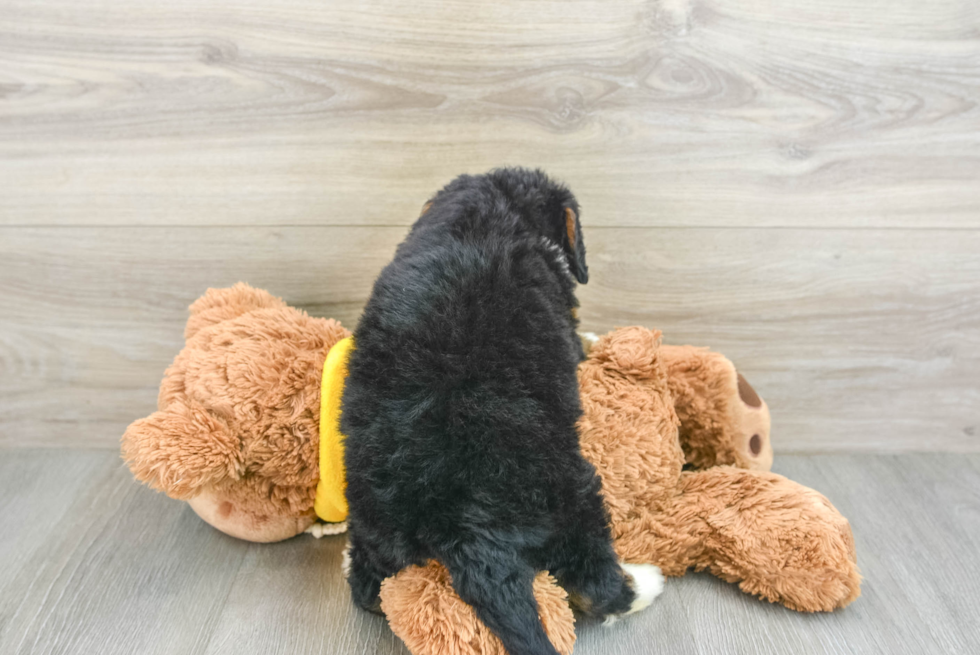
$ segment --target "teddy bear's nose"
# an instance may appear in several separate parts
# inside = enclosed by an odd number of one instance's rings
[[[754,435],[750,438],[749,445],[750,450],[753,456],[757,456],[760,454],[762,447],[762,440],[759,434],[752,434]]]

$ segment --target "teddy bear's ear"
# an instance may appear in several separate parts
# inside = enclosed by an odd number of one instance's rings
[[[251,311],[258,309],[287,306],[284,301],[261,289],[255,289],[242,281],[229,288],[211,288],[190,306],[190,315],[185,330],[185,339],[189,340],[202,328],[235,318]]]
[[[154,489],[163,491],[173,498],[186,499],[192,498],[204,488],[227,479],[240,477],[244,467],[239,440],[220,419],[201,409],[191,408],[180,402],[169,404],[166,410],[156,412],[130,425],[122,438],[122,455],[136,478]]]
[[[623,374],[641,378],[658,377],[663,375],[660,351],[662,336],[660,331],[634,326],[633,327],[619,328],[601,337],[589,349],[589,359],[601,364],[606,368],[615,370]]]

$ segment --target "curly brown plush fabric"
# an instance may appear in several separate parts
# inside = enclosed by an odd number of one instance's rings
[[[431,561],[426,567],[410,567],[382,584],[382,610],[386,615],[393,630],[413,653],[460,655],[506,655],[500,640],[476,617],[474,609],[462,601],[452,590],[450,574],[443,566]],[[533,583],[534,594],[539,606],[539,613],[546,632],[558,651],[565,655],[571,654],[575,642],[574,617],[565,592],[547,572],[540,572]]]
[[[624,560],[656,563],[666,575],[681,575],[690,568],[706,569],[731,582],[738,582],[743,590],[802,611],[831,610],[848,604],[858,596],[860,581],[849,524],[822,495],[768,471],[721,466],[686,472],[682,435],[699,439],[693,450],[738,464],[753,457],[747,446],[746,425],[753,434],[764,433],[768,443],[768,415],[763,406],[737,408],[743,402],[737,388],[737,374],[729,361],[701,348],[662,348],[660,332],[628,327],[609,334],[594,346],[580,370],[584,415],[580,425],[583,451],[602,476],[604,494],[610,509],[617,551]],[[701,391],[672,396],[673,388]],[[758,469],[768,468],[768,462],[750,462]],[[684,404],[694,398],[696,406]]]
[[[827,611],[846,606],[861,593],[850,525],[821,494],[768,471],[772,463],[768,407],[726,358],[707,349],[662,345],[660,332],[631,326],[599,338],[578,370],[584,416],[579,424],[583,454],[598,468],[611,518],[616,550],[625,561],[658,564],[667,576],[705,569],[750,593],[799,611]],[[299,534],[314,522],[313,502],[318,476],[318,430],[321,372],[327,350],[349,333],[335,321],[310,317],[263,291],[240,284],[228,289],[212,289],[192,306],[186,332],[187,345],[164,375],[157,412],[132,424],[123,437],[122,451],[136,478],[179,499],[187,499],[204,520],[229,534],[254,541],[275,541]],[[382,585],[382,606],[394,630],[417,655],[504,655],[501,644],[454,593],[446,569],[432,563],[404,570]],[[574,641],[574,620],[564,592],[544,573],[535,581],[535,593],[548,635],[562,653],[570,652]]]
[[[158,400],[159,411],[130,425],[122,439],[122,453],[137,478],[175,498],[187,499],[205,520],[231,535],[255,541],[275,541],[292,536],[314,523],[313,503],[318,475],[320,381],[325,355],[333,344],[350,334],[336,320],[310,317],[268,293],[240,283],[229,289],[211,289],[191,306],[185,334],[188,343],[165,373]]]
[[[681,423],[679,434],[686,461],[699,469],[726,464],[754,470],[767,471],[772,467],[773,456],[769,434],[770,418],[768,406],[725,357],[704,348],[664,345],[661,350],[668,387]]]

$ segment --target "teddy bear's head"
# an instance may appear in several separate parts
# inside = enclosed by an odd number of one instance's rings
[[[580,371],[599,366],[608,375],[604,385],[616,380],[628,382],[630,410],[620,414],[627,421],[650,391],[660,393],[659,385],[668,388],[677,412],[676,418],[671,410],[656,410],[659,415],[679,422],[679,436],[685,462],[693,468],[707,468],[720,465],[729,465],[757,471],[770,471],[773,459],[770,432],[771,420],[768,406],[728,358],[707,348],[661,345],[661,332],[638,327],[618,328],[601,338],[594,335],[583,336],[583,343],[589,356]],[[598,390],[583,385],[583,402],[588,402],[586,396]],[[621,426],[611,425],[611,432],[618,433]]]
[[[123,455],[137,478],[175,498],[188,500],[194,510],[207,522],[225,533],[255,541],[277,541],[297,534],[314,522],[313,502],[318,478],[319,389],[324,359],[331,346],[350,333],[334,320],[313,318],[261,290],[240,284],[228,289],[212,289],[193,304],[185,333],[186,345],[167,370],[160,391],[157,412],[130,425],[123,438]]]
[[[756,471],[770,471],[774,459],[770,437],[771,419],[768,406],[731,362],[724,356],[706,349],[689,346],[663,346],[663,355],[667,370],[671,393],[675,401],[680,421],[680,438],[687,463],[698,469],[722,465],[729,465]]]

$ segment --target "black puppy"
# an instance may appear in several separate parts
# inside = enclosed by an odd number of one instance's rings
[[[442,189],[426,206],[392,261],[380,274],[356,331],[342,406],[350,538],[348,578],[357,605],[377,612],[381,581],[409,565],[435,558],[448,567],[455,589],[513,655],[556,653],[539,620],[531,583],[537,571],[549,570],[581,609],[600,617],[644,608],[660,590],[660,572],[653,566],[620,566],[612,549],[609,522],[595,469],[582,457],[575,425],[581,414],[576,368],[583,355],[576,328],[574,287],[588,279],[578,206],[570,192],[538,171],[502,169],[480,176],[461,176]]]

